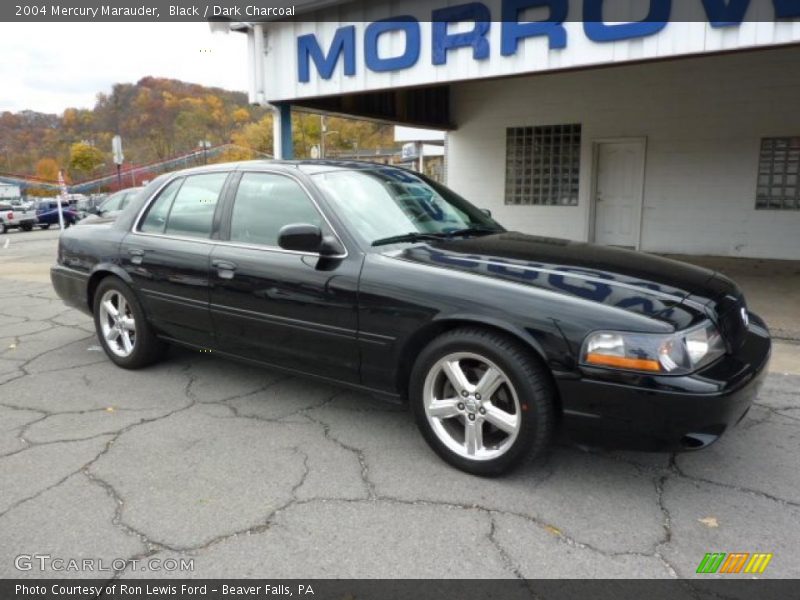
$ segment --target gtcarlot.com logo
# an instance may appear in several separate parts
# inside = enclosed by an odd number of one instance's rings
[[[122,559],[82,558],[78,559],[72,558],[56,557],[46,554],[21,554],[16,557],[14,563],[16,569],[22,571],[36,570],[41,571],[70,572],[112,572],[125,570],[134,571],[194,571],[194,559],[153,558],[145,559]]]
[[[697,568],[696,573],[711,574],[717,573],[724,574],[736,574],[740,573],[753,574],[762,574],[773,557],[773,553],[728,553],[718,552],[716,553],[706,553]]]

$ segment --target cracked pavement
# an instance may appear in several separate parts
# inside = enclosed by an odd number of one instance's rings
[[[586,449],[562,440],[547,456],[499,479],[480,479],[449,468],[427,448],[406,409],[355,392],[176,348],[163,363],[135,373],[114,367],[99,348],[90,319],[58,301],[45,275],[54,253],[57,231],[14,235],[9,249],[0,250],[0,535],[0,577],[97,577],[95,572],[16,571],[13,558],[22,553],[68,558],[125,559],[125,568],[103,574],[108,577],[332,577],[655,578],[692,577],[705,552],[774,552],[764,578],[800,577],[800,395],[799,375],[771,373],[757,403],[740,426],[703,452],[672,455]],[[143,558],[185,558],[194,560],[193,572],[148,572],[131,567]]]

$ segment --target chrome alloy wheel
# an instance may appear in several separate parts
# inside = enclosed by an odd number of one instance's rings
[[[134,349],[136,342],[136,327],[135,320],[130,307],[124,296],[118,290],[110,289],[103,296],[100,302],[99,321],[104,340],[109,349],[117,356],[124,358],[130,356]]]
[[[517,393],[508,376],[496,365],[486,358],[477,354],[465,352],[458,352],[445,355],[428,372],[423,388],[425,412],[429,423],[439,440],[455,453],[467,459],[481,461],[494,459],[504,454],[514,443],[520,431],[522,422],[521,407]]]

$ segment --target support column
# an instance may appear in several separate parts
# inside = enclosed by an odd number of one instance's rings
[[[274,110],[273,153],[275,158],[281,160],[289,160],[294,158],[292,133],[291,112],[291,105],[287,103],[274,104]]]

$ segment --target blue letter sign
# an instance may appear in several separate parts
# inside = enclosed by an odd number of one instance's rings
[[[489,57],[489,43],[485,36],[489,32],[491,18],[489,10],[484,4],[476,2],[437,10],[432,13],[433,38],[432,61],[434,65],[446,64],[447,59],[447,51],[453,48],[473,46],[473,59],[485,59]],[[473,30],[465,33],[449,34],[447,30],[449,23],[460,22],[465,21],[475,21],[475,26]]]
[[[355,26],[347,26],[337,30],[326,57],[317,41],[315,34],[300,35],[297,40],[298,44],[298,73],[299,81],[304,83],[310,81],[310,62],[312,58],[322,79],[330,79],[340,56],[344,53],[344,73],[351,76],[355,74]]]
[[[589,39],[596,42],[607,42],[644,37],[657,33],[663,29],[669,20],[671,9],[671,0],[650,0],[650,10],[644,21],[611,25],[607,25],[603,20],[602,11],[604,0],[584,0],[584,31]]]
[[[405,17],[395,17],[371,23],[366,29],[364,37],[365,41],[365,58],[366,66],[371,70],[376,72],[393,71],[408,68],[416,64],[420,53],[420,30],[418,21],[411,16]],[[388,58],[380,58],[378,51],[378,42],[380,35],[392,31],[405,31],[405,51],[399,56]]]
[[[519,40],[524,38],[538,36],[547,36],[549,40],[549,49],[565,48],[567,44],[567,35],[562,23],[566,20],[568,13],[568,0],[504,0],[502,10],[502,40],[501,55],[506,56],[512,56],[517,52]],[[550,14],[547,21],[521,23],[518,21],[520,13],[527,9],[549,6]]]

